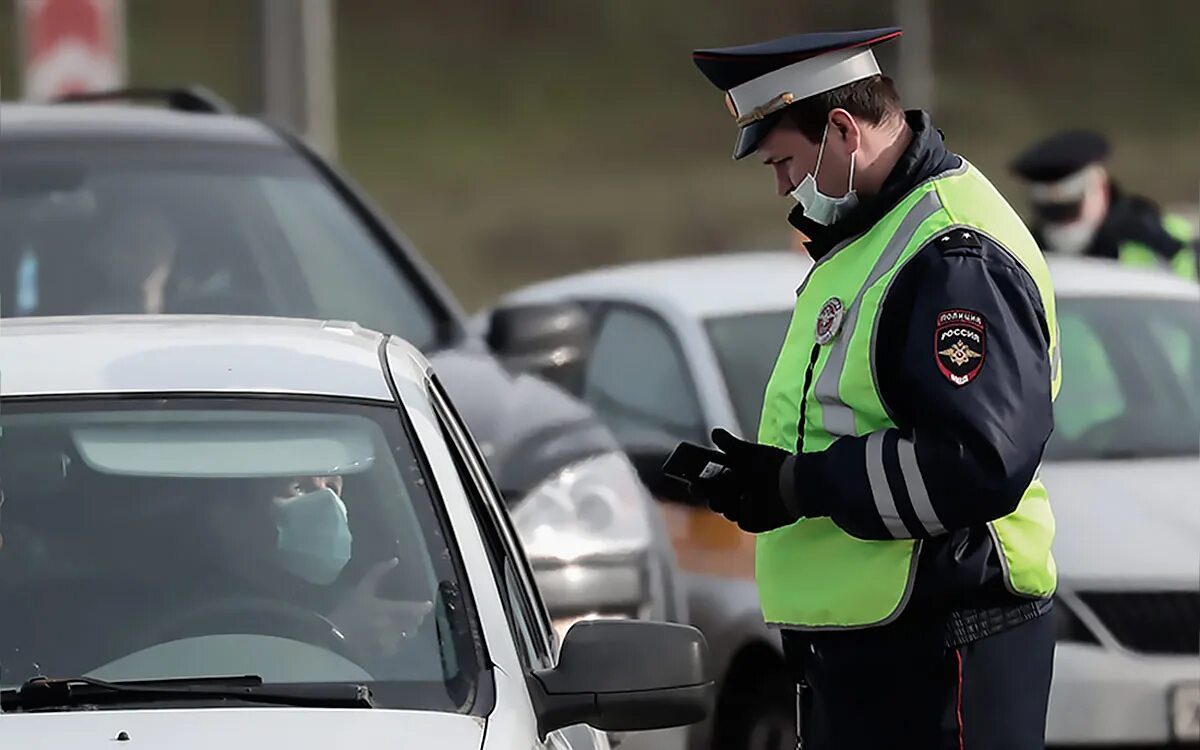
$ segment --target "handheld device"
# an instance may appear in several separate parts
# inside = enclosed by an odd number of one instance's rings
[[[681,442],[674,450],[663,465],[662,470],[664,475],[691,485],[696,482],[714,478],[727,467],[725,454],[717,450],[688,442]]]

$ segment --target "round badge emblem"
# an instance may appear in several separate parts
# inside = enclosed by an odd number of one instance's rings
[[[823,346],[829,343],[838,335],[845,316],[845,308],[841,300],[836,297],[831,297],[822,307],[817,316],[815,332],[816,343]]]

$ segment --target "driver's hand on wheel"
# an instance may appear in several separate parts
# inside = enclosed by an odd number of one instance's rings
[[[404,639],[413,634],[422,624],[434,606],[431,601],[401,601],[379,597],[377,592],[382,579],[400,563],[396,557],[378,564],[369,571],[356,586],[347,593],[330,613],[329,618],[340,631],[350,646],[374,658],[388,658],[395,655]]]

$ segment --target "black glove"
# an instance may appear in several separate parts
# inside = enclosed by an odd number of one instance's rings
[[[786,504],[780,496],[781,473],[785,461],[792,455],[779,448],[740,440],[725,430],[718,428],[712,434],[713,443],[726,455],[728,468],[710,479],[706,479],[695,489],[706,497],[709,507],[748,532],[759,533],[789,525],[799,519],[800,514],[790,508],[791,497]]]

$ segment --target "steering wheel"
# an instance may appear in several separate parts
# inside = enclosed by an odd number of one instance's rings
[[[324,648],[358,665],[363,666],[338,629],[329,619],[315,611],[279,600],[252,596],[231,596],[194,606],[172,615],[142,630],[138,635],[137,642],[153,645],[191,636],[231,633],[252,633],[284,637]]]

